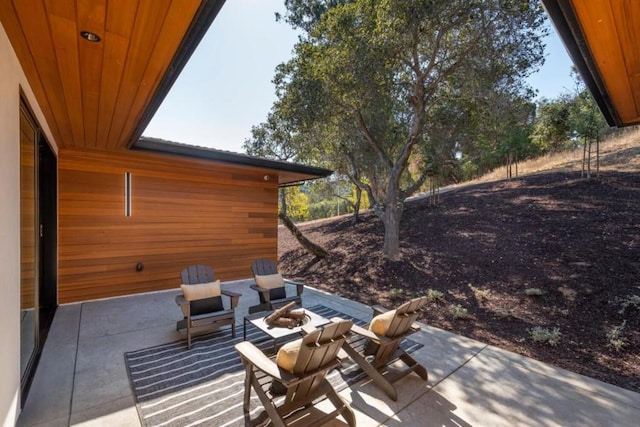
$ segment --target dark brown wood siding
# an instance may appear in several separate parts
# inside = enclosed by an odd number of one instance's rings
[[[62,149],[59,154],[59,302],[63,303],[167,289],[179,288],[181,270],[188,265],[200,263],[213,266],[217,279],[230,280],[251,277],[250,264],[254,259],[264,257],[277,259],[277,183],[263,180],[264,171],[219,163],[128,151],[114,152]],[[132,216],[125,217],[125,172],[131,173]],[[137,273],[135,265],[140,262],[144,264],[144,271]]]

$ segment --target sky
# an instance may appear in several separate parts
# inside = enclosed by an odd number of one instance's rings
[[[289,59],[298,35],[287,23],[275,21],[275,12],[284,13],[283,0],[227,0],[205,36],[178,78],[143,134],[147,136],[183,143],[242,153],[242,144],[250,135],[251,127],[263,122],[276,98],[272,80],[277,65]],[[570,71],[572,63],[555,31],[552,27],[548,39],[545,65],[528,79],[529,84],[538,91],[538,97],[554,98],[573,87]]]

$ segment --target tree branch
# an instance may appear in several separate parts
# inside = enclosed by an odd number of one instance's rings
[[[389,168],[393,168],[393,163],[384,150],[380,144],[368,128],[360,111],[361,110],[356,110],[356,116],[358,121],[358,125],[366,140],[376,152],[379,156],[382,162],[388,166]]]

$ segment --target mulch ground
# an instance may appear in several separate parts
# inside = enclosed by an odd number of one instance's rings
[[[394,307],[411,296],[427,294],[429,289],[442,292],[443,300],[431,302],[421,317],[422,322],[640,393],[640,174],[608,172],[590,180],[580,179],[579,173],[548,173],[530,176],[509,182],[481,184],[443,194],[438,206],[430,206],[427,198],[406,203],[401,229],[401,258],[395,262],[382,257],[383,226],[375,216],[366,212],[356,225],[350,217],[300,225],[301,231],[331,253],[326,259],[317,259],[305,252],[286,229],[279,227],[279,267],[288,277],[302,280],[314,287],[364,303]],[[559,328],[560,336],[557,345],[533,341],[530,331],[537,326],[550,329]],[[617,352],[606,333],[625,322],[620,337],[625,345]],[[466,308],[469,319],[453,316],[452,306]],[[524,291],[535,288],[542,290],[543,295],[529,296]]]

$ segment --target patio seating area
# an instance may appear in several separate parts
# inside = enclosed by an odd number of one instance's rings
[[[422,325],[421,331],[411,335],[411,339],[424,345],[411,355],[429,371],[429,381],[423,381],[418,375],[409,375],[396,382],[399,399],[395,402],[367,378],[338,393],[354,410],[358,426],[514,426],[518,425],[635,426],[640,418],[640,394],[613,386],[426,325]],[[186,339],[185,333],[176,332],[175,324],[183,317],[174,300],[181,290],[174,290],[60,306],[55,316],[28,398],[18,422],[19,426],[63,426],[72,425],[95,426],[141,426],[125,363],[124,353]],[[371,320],[371,309],[361,304],[308,288],[303,295],[303,306],[322,305],[366,321]],[[258,303],[258,293],[250,289],[253,279],[223,283],[223,288],[242,294],[236,313],[236,326],[242,326],[249,307]],[[347,425],[339,418],[334,425]],[[234,425],[245,425],[243,420]]]

